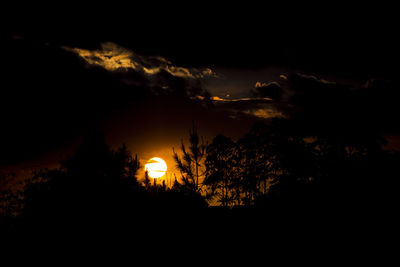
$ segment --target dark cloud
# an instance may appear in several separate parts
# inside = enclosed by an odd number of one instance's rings
[[[254,93],[256,96],[267,97],[277,100],[281,99],[283,94],[283,90],[278,82],[270,82],[266,83],[256,82],[255,86],[254,90],[255,89]]]
[[[207,77],[215,77],[216,73],[210,68],[189,68],[175,65],[169,60],[160,56],[146,56],[140,55],[126,48],[111,42],[101,43],[101,48],[92,50],[79,48],[63,47],[63,49],[76,53],[86,61],[90,65],[95,65],[100,66],[109,71],[119,71],[134,70],[148,76],[153,76],[163,71],[168,73],[173,76],[188,79],[201,79]]]
[[[169,13],[165,10],[146,12],[128,10],[126,15],[116,12],[118,19],[113,19],[109,13],[95,16],[103,18],[84,23],[78,17],[63,19],[56,11],[51,19],[35,14],[34,21],[15,17],[4,24],[10,26],[3,36],[1,47],[4,55],[1,63],[3,68],[1,117],[0,162],[13,162],[56,147],[60,143],[66,143],[78,136],[87,128],[97,124],[112,114],[120,113],[125,107],[150,105],[155,96],[166,97],[163,104],[175,105],[170,96],[193,105],[190,97],[204,96],[208,104],[202,107],[228,115],[267,118],[273,115],[291,117],[315,127],[322,124],[326,128],[344,125],[354,126],[353,121],[381,129],[397,130],[394,125],[398,95],[394,83],[384,85],[374,82],[363,88],[355,88],[300,75],[274,80],[269,78],[252,80],[246,96],[237,95],[233,98],[204,91],[201,78],[211,74],[215,66],[251,70],[278,66],[288,70],[288,74],[294,70],[317,75],[329,73],[333,77],[353,78],[363,80],[376,77],[376,81],[392,79],[398,75],[392,65],[398,62],[398,51],[390,15],[383,20],[370,20],[374,13],[364,12],[358,23],[352,23],[338,12],[322,13],[312,11],[302,12],[305,8],[274,16],[262,9],[248,11],[249,19],[242,19],[244,10],[240,8],[234,12],[227,11],[227,7],[211,9],[207,7],[199,17],[193,11]],[[256,95],[251,95],[250,87],[258,80],[265,86],[256,88]],[[117,66],[111,71],[104,66]],[[350,18],[354,18],[354,12],[348,12]],[[226,101],[220,101],[211,97],[218,97]],[[61,25],[58,20],[69,22]],[[264,101],[255,98],[271,98]],[[89,14],[83,11],[83,18]],[[21,25],[12,22],[19,20]],[[167,108],[162,112],[169,113]]]
[[[0,165],[8,165],[29,161],[38,156],[70,147],[89,131],[94,128],[102,128],[111,138],[110,143],[118,143],[124,140],[142,152],[146,149],[136,142],[146,143],[150,147],[154,140],[143,141],[144,136],[150,138],[150,132],[165,132],[161,137],[156,135],[158,139],[163,139],[164,143],[159,145],[165,147],[172,143],[172,138],[178,140],[183,136],[193,120],[202,122],[207,133],[207,128],[221,129],[220,125],[215,125],[210,119],[223,121],[226,129],[231,129],[238,121],[228,119],[228,114],[223,110],[209,109],[191,98],[200,95],[208,94],[202,87],[202,77],[215,76],[214,72],[206,68],[181,67],[162,57],[142,56],[115,44],[110,44],[102,49],[96,48],[79,53],[73,49],[44,43],[26,38],[7,38],[2,45],[3,51],[8,51],[2,62],[3,76],[1,98],[5,100],[1,108]],[[171,138],[170,126],[177,129]]]
[[[87,49],[97,49],[99,42],[113,42],[144,55],[161,55],[173,58],[175,63],[181,65],[192,64],[206,66],[213,64],[230,67],[253,68],[275,65],[301,69],[311,72],[325,72],[367,78],[397,74],[390,66],[397,63],[399,58],[395,8],[389,5],[360,5],[332,6],[300,4],[275,8],[269,3],[267,7],[250,4],[233,5],[201,4],[195,8],[178,6],[169,3],[161,6],[136,5],[131,8],[116,8],[113,13],[101,6],[90,6],[90,9],[70,7],[74,11],[61,14],[60,10],[68,9],[67,4],[55,12],[33,11],[38,9],[37,4],[24,13],[19,6],[6,24],[10,35],[28,36],[56,44]]]
[[[0,139],[1,145],[1,162],[12,162],[18,159],[29,158],[33,154],[51,149],[56,144],[62,143],[72,138],[113,110],[124,104],[130,99],[145,93],[139,90],[128,90],[126,85],[105,71],[99,68],[85,68],[82,60],[58,48],[37,42],[26,40],[15,39],[2,41],[2,51],[7,51],[2,58],[2,85],[1,98],[3,103],[0,108],[2,130]]]
[[[302,128],[306,130],[322,132],[325,134],[336,132],[352,132],[356,135],[362,135],[374,133],[383,133],[389,130],[400,133],[395,119],[399,113],[397,101],[399,93],[397,87],[391,82],[382,79],[370,81],[365,86],[356,86],[343,84],[316,78],[315,76],[293,73],[290,77],[290,92],[289,105],[291,108],[282,111],[291,118],[298,121]]]
[[[236,98],[215,96],[210,98],[215,108],[224,110],[230,113],[232,117],[237,118],[247,116],[266,120],[277,117],[282,117],[294,120],[298,123],[298,129],[313,134],[346,134],[350,133],[360,136],[373,133],[380,134],[385,133],[400,134],[400,129],[396,123],[399,112],[398,104],[399,94],[398,84],[384,79],[375,79],[369,80],[365,83],[349,84],[334,81],[307,74],[294,72],[280,79],[280,83],[275,81],[263,82],[256,82],[254,88],[249,91],[249,95],[253,94],[253,97]],[[205,97],[199,97],[203,102]]]
[[[371,79],[366,82],[365,85],[354,92],[354,98],[359,101],[360,110],[364,111],[364,114],[369,117],[368,123],[375,125],[383,132],[400,134],[400,127],[397,122],[400,111],[399,101],[400,97],[400,85],[398,80],[393,81],[382,79]]]
[[[169,101],[170,97],[176,98],[180,101],[189,101],[189,95],[202,94],[201,84],[196,80],[205,75],[212,75],[212,71],[205,70],[189,69],[175,66],[164,58],[154,58],[142,57],[140,62],[136,61],[132,51],[124,49],[114,44],[108,46],[109,50],[92,52],[84,50],[91,55],[84,57],[78,53],[71,53],[70,49],[63,49],[57,46],[22,38],[6,38],[2,44],[2,51],[6,51],[2,61],[2,85],[1,98],[3,102],[0,108],[1,133],[0,140],[0,164],[9,164],[27,160],[41,153],[59,149],[60,145],[66,145],[82,135],[91,127],[98,127],[106,119],[114,114],[118,114],[128,107],[135,106],[141,106],[156,96],[161,97],[169,96],[164,100]],[[160,68],[154,73],[147,73],[144,68]],[[142,116],[137,113],[132,116]]]
[[[345,125],[351,108],[352,102],[349,97],[351,93],[348,86],[343,85],[317,78],[313,76],[294,73],[290,76],[290,85],[291,95],[289,101],[293,108],[290,112],[291,117],[304,123],[304,128],[316,128],[334,130],[339,130],[340,126]]]

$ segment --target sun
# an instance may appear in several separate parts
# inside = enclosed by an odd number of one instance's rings
[[[152,178],[159,178],[163,176],[166,172],[167,170],[167,166],[166,162],[162,159],[158,157],[153,157],[146,162],[145,167],[145,171],[148,171],[148,175]]]

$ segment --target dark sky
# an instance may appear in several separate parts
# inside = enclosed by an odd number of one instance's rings
[[[299,117],[303,128],[338,129],[359,122],[358,131],[375,131],[395,137],[400,133],[397,128],[398,66],[399,53],[396,38],[396,19],[390,6],[288,6],[277,7],[270,5],[258,6],[221,5],[216,7],[206,3],[196,6],[126,6],[111,4],[85,7],[76,12],[75,7],[56,7],[51,13],[36,5],[35,10],[11,8],[1,38],[2,51],[0,164],[4,169],[21,170],[53,164],[72,150],[85,134],[99,128],[105,131],[109,143],[114,146],[124,143],[144,161],[153,156],[163,157],[172,166],[171,148],[179,146],[181,138],[185,138],[193,120],[197,122],[201,134],[210,139],[220,132],[236,139],[244,134],[256,120],[267,120],[273,117]]]

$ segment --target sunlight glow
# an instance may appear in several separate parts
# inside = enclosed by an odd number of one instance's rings
[[[164,160],[158,157],[154,157],[152,158],[146,162],[145,167],[145,171],[148,171],[148,175],[152,178],[159,178],[163,176],[166,173],[167,169],[167,165]]]

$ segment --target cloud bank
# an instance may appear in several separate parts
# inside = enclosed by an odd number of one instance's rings
[[[208,77],[217,77],[216,73],[211,68],[188,68],[174,65],[172,62],[161,56],[146,56],[140,55],[130,50],[111,42],[101,43],[101,49],[91,50],[79,48],[63,47],[65,50],[73,52],[77,54],[85,60],[90,65],[100,66],[109,71],[113,71],[134,70],[149,76],[156,75],[163,71],[168,73],[173,76],[182,78],[193,79],[200,79]]]

